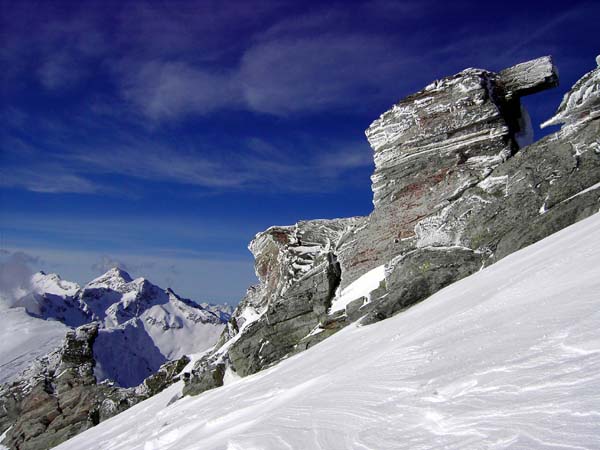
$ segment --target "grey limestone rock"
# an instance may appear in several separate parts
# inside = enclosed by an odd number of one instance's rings
[[[438,290],[574,222],[599,211],[600,157],[598,106],[598,68],[583,77],[565,97],[556,116],[546,124],[565,123],[562,129],[531,145],[532,131],[527,113],[520,103],[520,97],[558,85],[558,72],[550,57],[542,57],[495,73],[479,69],[467,69],[455,75],[434,82],[421,91],[400,101],[373,123],[365,133],[374,151],[375,169],[372,180],[374,210],[369,216],[349,219],[307,221],[286,227],[273,227],[257,235],[250,245],[260,285],[252,287],[233,315],[216,348],[197,363],[186,381],[186,392],[196,394],[223,384],[228,369],[244,376],[263,369],[292,354],[306,349],[360,318],[364,325],[382,320],[430,296]],[[329,312],[333,298],[362,275],[385,264],[385,279],[368,295],[352,299],[342,311]]]
[[[419,92],[404,99],[380,116],[365,132],[374,151],[375,169],[372,179],[375,209],[367,219],[367,225],[356,232],[353,238],[353,245],[340,249],[340,259],[343,269],[342,286],[346,286],[364,273],[413,248],[416,226],[424,219],[440,210],[461,196],[464,191],[488,177],[492,170],[512,157],[520,148],[519,136],[528,132],[527,126],[528,116],[520,104],[520,96],[555,86],[557,82],[557,72],[550,57],[544,57],[506,69],[498,74],[479,69],[467,69],[455,75],[434,82]]]
[[[199,393],[222,384],[226,368],[242,376],[254,373],[278,361],[297,350],[297,346],[325,317],[340,281],[340,269],[336,254],[336,250],[350,230],[362,223],[362,218],[306,221],[288,227],[272,227],[256,236],[249,247],[255,257],[255,269],[261,285],[251,287],[231,318],[213,353],[198,361],[187,379],[184,393]]]
[[[559,81],[558,72],[550,56],[546,56],[522,63],[500,71],[498,75],[502,82],[506,98],[520,97],[536,93],[558,85]]]

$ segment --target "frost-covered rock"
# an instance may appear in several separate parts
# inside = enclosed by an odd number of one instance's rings
[[[504,96],[509,100],[515,98],[533,94],[545,90],[549,88],[558,86],[559,82],[558,71],[550,56],[545,56],[510,67],[499,72],[498,76],[503,86]]]
[[[346,286],[362,274],[413,248],[416,228],[420,222],[460,197],[463,192],[488,177],[492,170],[506,161],[519,150],[520,144],[532,141],[529,117],[519,100],[522,95],[557,86],[557,71],[550,57],[544,57],[508,68],[498,74],[480,69],[467,69],[455,75],[435,81],[419,92],[400,101],[371,124],[365,133],[374,151],[375,171],[372,177],[374,211],[367,219],[368,225],[357,231],[352,238],[355,243],[342,249],[339,256],[344,271],[342,286]]]
[[[600,66],[582,77],[564,97],[555,115],[550,119],[542,124],[542,128],[552,125],[563,124],[563,130],[568,132],[577,130],[588,121],[596,119],[600,116]]]
[[[526,147],[522,146],[532,140],[532,129],[519,97],[558,85],[557,71],[550,57],[543,57],[495,73],[473,68],[437,81],[393,106],[365,131],[374,151],[375,171],[373,177],[374,210],[368,217],[325,221],[310,221],[287,227],[273,227],[260,234],[250,243],[260,284],[248,291],[214,350],[201,357],[187,378],[184,392],[194,394],[225,384],[227,372],[244,376],[265,368],[293,353],[304,350],[360,318],[364,324],[382,320],[418,302],[442,288],[566,226],[599,211],[600,162],[599,121],[596,114],[595,71],[582,77],[565,99],[585,99],[575,107],[560,107],[568,121],[573,116],[579,124],[575,133],[558,132]]]
[[[187,382],[185,393],[197,393],[223,384],[225,374],[228,369],[241,376],[252,374],[278,361],[287,354],[297,351],[297,344],[324,319],[340,279],[340,270],[335,254],[335,250],[349,230],[361,223],[361,218],[307,221],[286,227],[272,227],[256,236],[249,246],[255,257],[255,268],[260,284],[249,289],[246,296],[236,309],[214,352],[208,354],[198,361]]]

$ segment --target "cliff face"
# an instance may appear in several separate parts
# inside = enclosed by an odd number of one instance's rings
[[[457,199],[468,189],[486,178],[494,168],[506,161],[519,150],[521,144],[530,134],[528,116],[520,104],[520,96],[525,92],[546,89],[557,85],[558,79],[551,59],[546,57],[510,68],[498,74],[476,69],[468,69],[456,75],[434,82],[421,91],[401,101],[386,112],[367,129],[366,135],[374,151],[375,171],[372,177],[375,209],[368,219],[368,225],[355,235],[354,244],[341,251],[345,286],[363,273],[416,246],[414,239],[422,221]]]
[[[495,73],[472,68],[433,83],[395,105],[368,128],[366,135],[374,151],[375,171],[372,177],[375,210],[367,217],[308,221],[287,227],[273,227],[257,235],[250,245],[260,285],[251,287],[234,313],[216,348],[199,361],[187,378],[184,393],[195,394],[221,385],[235,373],[245,377],[322,340],[349,323],[359,319],[366,324],[386,318],[487,265],[600,210],[600,112],[599,68],[585,75],[565,97],[556,116],[547,124],[564,123],[562,129],[533,144],[529,118],[519,98],[558,85],[557,72],[550,57],[543,57]]]

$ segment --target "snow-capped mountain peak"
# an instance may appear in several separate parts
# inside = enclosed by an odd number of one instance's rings
[[[27,314],[39,319],[59,321],[70,327],[78,327],[89,322],[97,322],[100,329],[94,348],[94,356],[96,363],[96,376],[98,380],[111,379],[123,386],[135,386],[168,360],[177,359],[184,355],[203,351],[215,344],[229,317],[230,306],[211,305],[206,308],[191,300],[179,296],[171,289],[163,289],[143,277],[133,278],[123,269],[115,267],[81,287],[76,283],[66,281],[56,274],[36,273],[31,280],[32,290],[18,301],[16,306],[24,307]]]
[[[118,267],[113,267],[102,275],[96,278],[90,282],[84,287],[89,288],[106,288],[116,290],[122,289],[124,285],[129,283],[133,281],[132,277],[127,272],[122,269]]]
[[[80,290],[80,286],[76,283],[64,280],[57,274],[55,273],[46,274],[45,272],[41,271],[34,274],[31,278],[31,284],[32,290],[38,293],[45,293],[62,296],[74,296]]]

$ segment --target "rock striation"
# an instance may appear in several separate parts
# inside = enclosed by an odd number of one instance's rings
[[[281,227],[272,227],[256,236],[248,247],[256,258],[255,269],[261,284],[250,288],[232,316],[214,351],[200,360],[188,378],[184,393],[195,393],[205,390],[206,386],[215,387],[222,386],[227,367],[241,377],[254,373],[296,351],[298,343],[324,320],[341,278],[341,271],[334,250],[343,238],[348,229],[360,223],[360,219],[351,218],[336,220],[320,220],[301,222],[293,226]]]
[[[600,137],[598,68],[585,75],[566,95],[557,113],[546,125],[564,123],[560,130],[533,144],[529,116],[520,102],[520,97],[558,86],[558,73],[551,57],[543,57],[496,72],[472,68],[433,83],[395,105],[367,128],[366,135],[374,151],[375,169],[372,180],[374,210],[369,216],[344,219],[305,221],[288,227],[273,227],[257,235],[249,247],[255,258],[255,268],[260,284],[249,289],[212,352],[205,354],[185,377],[184,394],[196,394],[226,383],[232,374],[247,376],[317,343],[356,319],[366,324],[382,320],[422,300],[443,287],[600,210]]]

